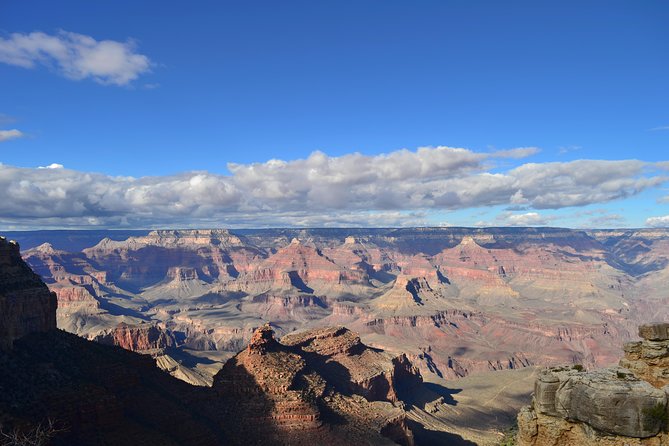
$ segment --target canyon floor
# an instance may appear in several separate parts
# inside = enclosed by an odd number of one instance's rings
[[[417,366],[426,383],[440,390],[441,402],[424,401],[420,412],[413,415],[424,426],[433,426],[416,435],[426,438],[440,431],[454,432],[481,444],[494,443],[513,421],[518,408],[528,402],[537,367],[568,363],[592,368],[614,364],[622,354],[622,343],[636,338],[636,326],[650,320],[668,320],[669,291],[661,285],[669,278],[669,230],[575,230],[555,228],[415,228],[411,229],[319,229],[104,231],[37,231],[5,234],[21,243],[23,258],[58,296],[58,327],[92,340],[152,355],[160,366],[178,378],[199,385],[210,385],[223,363],[248,345],[255,330],[268,322],[279,339],[307,329],[342,325],[359,334],[363,343],[396,355],[404,354]]]

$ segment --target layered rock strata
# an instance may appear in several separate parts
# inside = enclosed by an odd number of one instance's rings
[[[96,336],[93,340],[104,344],[119,346],[127,350],[139,352],[156,349],[162,349],[176,346],[176,341],[171,333],[156,325],[150,324],[144,324],[132,326],[121,322],[118,326],[106,333]]]
[[[659,388],[669,384],[669,324],[665,323],[661,324],[655,324],[643,325],[639,327],[639,334],[643,341],[629,342],[624,345],[624,358],[621,359],[620,365],[630,370],[635,376],[646,381]]]

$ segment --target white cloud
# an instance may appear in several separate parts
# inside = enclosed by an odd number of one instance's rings
[[[549,217],[545,217],[535,212],[530,212],[522,214],[515,214],[508,212],[497,217],[497,220],[509,226],[546,226],[555,218]]]
[[[651,131],[664,131],[669,130],[669,125],[663,125],[665,126],[660,126],[649,129]]]
[[[651,217],[646,220],[646,225],[652,227],[669,227],[669,215],[665,215],[667,216]]]
[[[0,38],[0,62],[25,68],[34,68],[41,65],[54,69],[66,77],[75,80],[90,78],[102,84],[126,85],[151,69],[151,62],[147,56],[135,52],[135,44],[131,41],[121,42],[110,40],[98,41],[89,36],[70,32],[60,31],[55,36],[39,32],[33,32],[28,34],[14,33],[5,39]]]
[[[24,133],[16,129],[13,129],[9,130],[0,130],[0,142],[8,141],[9,140],[14,139],[21,138],[25,136]]]
[[[362,225],[374,223],[379,226],[427,224],[430,212],[500,205],[526,209],[523,213],[506,213],[500,223],[511,225],[546,225],[552,220],[539,214],[538,210],[590,205],[626,198],[667,181],[658,165],[635,160],[616,161],[583,160],[560,163],[529,163],[503,171],[489,172],[486,161],[496,156],[461,148],[438,147],[399,151],[372,156],[356,153],[335,157],[317,151],[307,158],[289,161],[278,160],[249,164],[229,164],[231,175],[219,175],[203,171],[141,178],[117,177],[71,170],[55,163],[43,169],[31,169],[0,165],[0,223],[8,225],[23,221],[45,225],[86,225],[89,220],[101,225],[126,225],[145,226],[174,224],[202,226],[216,224],[255,226],[279,225],[288,226]]]
[[[53,163],[47,166],[42,166],[36,168],[38,169],[62,169],[65,167],[61,164],[55,163]]]

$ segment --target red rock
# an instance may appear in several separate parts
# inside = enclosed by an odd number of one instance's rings
[[[162,349],[176,346],[176,341],[170,332],[166,331],[160,327],[152,324],[145,324],[130,326],[125,323],[121,323],[109,332],[96,336],[94,340],[103,344],[115,345],[131,351],[143,351],[157,349]]]

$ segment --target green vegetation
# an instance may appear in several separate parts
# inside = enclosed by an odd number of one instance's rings
[[[626,379],[628,375],[627,374],[623,372],[617,371],[617,377],[620,379]]]
[[[585,370],[583,365],[580,364],[576,364],[572,366],[572,369],[581,372]]]
[[[517,440],[518,428],[516,424],[506,430],[503,437],[500,441],[499,446],[516,446],[517,443],[516,438]]]
[[[642,410],[645,420],[645,426],[647,429],[651,429],[659,424],[662,429],[666,426],[667,418],[667,413],[665,405],[660,402],[651,408],[647,408]]]

